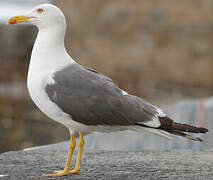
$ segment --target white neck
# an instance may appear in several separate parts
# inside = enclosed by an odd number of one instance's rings
[[[33,49],[30,62],[29,73],[32,71],[43,72],[63,67],[63,66],[71,64],[76,62],[68,55],[68,54],[65,48],[64,44],[65,28],[47,28],[39,30]]]
[[[65,31],[64,29],[54,28],[47,28],[39,30],[34,46],[33,51],[39,49],[40,51],[40,53],[46,53],[46,51],[55,50],[57,48],[66,52],[65,48],[64,47],[64,41]]]

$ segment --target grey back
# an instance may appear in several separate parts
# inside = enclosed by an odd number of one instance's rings
[[[151,121],[153,117],[157,112],[157,110],[154,106],[135,96],[129,95],[123,95],[122,90],[115,85],[110,78],[106,76],[91,69],[82,66],[78,64],[74,64],[67,67],[56,72],[53,78],[56,83],[54,84],[47,84],[45,89],[50,99],[58,105],[62,110],[70,115],[72,119],[78,122],[88,125],[133,125],[139,122],[144,122]]]

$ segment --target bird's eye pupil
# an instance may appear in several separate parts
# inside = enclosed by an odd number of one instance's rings
[[[44,10],[41,8],[37,9],[38,14],[39,13],[42,13]]]

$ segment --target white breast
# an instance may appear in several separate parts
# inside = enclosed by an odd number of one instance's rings
[[[61,112],[60,111],[60,110],[49,98],[46,92],[45,91],[45,87],[47,79],[47,75],[43,73],[38,73],[38,75],[33,74],[31,71],[29,71],[28,76],[27,84],[30,96],[39,109],[44,113],[51,118],[55,120],[57,120],[56,116],[57,117],[60,117]]]
[[[95,130],[93,126],[89,127],[87,126],[72,120],[71,116],[68,114],[63,112],[55,103],[50,100],[45,90],[46,85],[49,81],[52,74],[41,74],[37,76],[35,76],[29,72],[28,77],[27,83],[29,92],[32,99],[39,109],[50,118],[62,124],[68,128],[69,128],[69,130],[73,132],[77,132],[81,131],[82,133],[87,134]],[[49,83],[53,83],[54,80],[52,79],[53,80]]]
[[[45,90],[46,85],[55,83],[53,78],[54,76],[54,72],[63,68],[73,63],[76,63],[68,54],[65,49],[64,44],[64,32],[60,31],[57,31],[57,29],[51,29],[51,31],[45,30],[39,30],[38,36],[34,45],[31,57],[29,69],[28,73],[27,84],[30,95],[32,99],[39,109],[50,118],[68,127],[71,132],[82,132],[84,135],[93,131],[106,131],[110,131],[117,130],[118,127],[114,128],[110,128],[95,126],[87,126],[72,120],[71,116],[68,114],[63,112],[55,103],[51,101],[47,94]]]

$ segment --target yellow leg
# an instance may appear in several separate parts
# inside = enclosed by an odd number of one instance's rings
[[[84,144],[84,140],[83,135],[80,131],[79,133],[79,141],[78,148],[79,146],[78,151],[76,162],[75,167],[70,173],[71,174],[78,174],[80,171],[81,161]]]
[[[73,173],[70,172],[72,172],[70,167],[73,153],[75,149],[76,143],[76,136],[73,134],[72,133],[69,147],[69,150],[66,162],[64,169],[64,170],[57,171],[56,170],[54,174],[44,174],[41,176],[63,176],[68,175]]]

